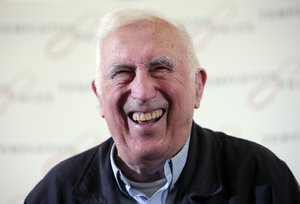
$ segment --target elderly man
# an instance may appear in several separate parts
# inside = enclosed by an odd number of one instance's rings
[[[26,198],[25,203],[101,203],[116,204],[147,203],[151,204],[168,203],[208,203],[213,204],[228,203],[232,204],[245,203],[300,203],[300,194],[297,182],[285,163],[265,148],[257,144],[199,127],[193,120],[194,109],[199,107],[206,79],[206,71],[201,68],[197,59],[190,39],[184,28],[150,12],[139,10],[125,10],[106,15],[98,31],[96,80],[91,84],[100,104],[101,115],[106,121],[112,138],[96,147],[62,162],[51,170]]]

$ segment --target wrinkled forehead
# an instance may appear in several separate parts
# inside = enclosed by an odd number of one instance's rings
[[[122,58],[125,59],[151,59],[154,57],[161,55],[168,56],[171,58],[178,60],[186,55],[184,41],[180,37],[177,30],[173,26],[169,24],[164,21],[159,22],[155,21],[144,21],[136,22],[122,26],[107,35],[100,47],[102,54],[101,56],[103,61],[109,61],[116,58],[119,60]]]
[[[156,18],[154,19],[140,20],[125,24],[116,28],[109,33],[107,35],[102,41],[103,45],[107,43],[108,39],[114,39],[117,43],[118,39],[120,44],[123,38],[123,43],[129,46],[131,45],[125,41],[130,41],[133,46],[140,43],[139,41],[144,43],[151,42],[156,46],[160,45],[163,46],[167,44],[172,45],[172,48],[179,48],[183,52],[186,47],[185,41],[184,37],[178,28],[172,24],[162,19]]]
[[[97,39],[101,41],[101,38],[104,38],[112,32],[117,29],[124,26],[132,24],[139,25],[137,24],[148,23],[158,27],[160,26],[167,27],[173,27],[176,31],[176,29],[179,30],[178,25],[172,24],[172,22],[165,19],[159,16],[151,15],[147,14],[143,15],[139,15],[132,13],[134,14],[127,15],[129,14],[123,15],[119,15],[109,16],[111,15],[104,16],[98,28],[97,29]]]
[[[183,36],[182,36],[180,31],[177,27],[170,23],[162,19],[158,18],[151,18],[153,19],[140,20],[132,22],[128,22],[125,24],[120,25],[110,30],[104,37],[103,41],[109,37],[111,35],[121,30],[127,30],[127,32],[139,32],[140,34],[144,34],[145,37],[151,35],[152,35],[152,37],[162,38],[163,35],[160,34],[164,33],[168,34],[163,36],[168,39],[164,39],[171,41],[169,40],[176,38],[175,41],[180,42],[178,41],[183,41]]]
[[[155,17],[156,18],[140,20],[130,23],[126,24],[128,25],[133,24],[131,25],[149,26],[155,28],[153,29],[163,30],[167,30],[172,31],[177,34],[179,34],[179,30],[176,26],[169,22],[163,19]]]

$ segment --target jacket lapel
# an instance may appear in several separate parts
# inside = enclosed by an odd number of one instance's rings
[[[77,182],[74,187],[72,193],[75,199],[76,199],[82,203],[98,204],[111,203],[118,204],[120,202],[116,195],[117,186],[111,169],[110,161],[109,157],[110,151],[110,147],[111,149],[113,143],[112,139],[110,139],[98,147],[98,150],[94,157],[89,164],[84,172],[82,176]]]
[[[218,150],[217,146],[213,140],[211,139],[210,132],[204,129],[193,123],[191,134],[191,141],[188,156],[187,162],[185,166],[177,184],[178,190],[175,203],[179,203],[180,200],[183,203],[193,203],[192,200],[196,200],[213,196],[220,192],[222,189],[221,180],[218,165],[219,167],[219,163],[217,158]]]

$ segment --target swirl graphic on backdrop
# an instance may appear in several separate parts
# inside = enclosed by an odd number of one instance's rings
[[[81,40],[91,40],[92,38],[93,31],[98,23],[99,19],[99,11],[98,14],[92,14],[93,12],[88,11],[90,12],[85,12],[78,17],[74,24],[74,27],[68,31],[61,31],[57,33],[48,40],[45,45],[44,50],[45,53],[48,58],[52,60],[60,60],[66,57],[74,51],[76,47]]]
[[[80,133],[70,145],[70,148],[66,149],[63,151],[59,152],[48,159],[47,159],[42,167],[42,170],[43,174],[49,171],[49,169],[61,161],[67,158],[77,154],[87,148],[89,148],[101,143],[101,134],[97,132],[93,131],[86,131],[81,133]]]
[[[275,100],[282,89],[280,88],[285,86],[286,77],[299,78],[300,68],[300,57],[289,57],[284,60],[280,63],[273,76],[254,85],[247,95],[246,100],[249,108],[254,111],[259,111],[263,110],[272,104]],[[290,86],[293,86],[291,82]]]
[[[195,48],[197,53],[203,52],[209,45],[213,40],[215,38],[216,30],[219,27],[223,25],[231,22],[235,18],[237,11],[236,5],[232,2],[228,1],[220,1],[220,3],[215,6],[208,16],[210,16],[210,17],[209,21],[204,24],[205,25],[198,26],[191,31],[191,36],[193,36],[193,39],[195,44]]]
[[[29,71],[23,71],[14,75],[8,84],[0,100],[0,117],[6,112],[13,103],[14,101],[15,96],[21,93],[30,91],[35,87],[36,83],[36,78],[35,74]]]
[[[66,57],[74,51],[80,40],[86,39],[87,40],[91,40],[93,37],[90,36],[94,33],[90,31],[95,30],[96,26],[99,22],[99,18],[102,15],[96,14],[91,14],[91,12],[85,12],[75,21],[73,29],[66,31],[62,31],[57,33],[48,40],[45,45],[44,50],[47,57],[52,60],[60,60]],[[211,43],[215,36],[216,29],[227,23],[232,21],[236,15],[237,11],[236,5],[231,1],[219,1],[221,2],[214,7],[209,15],[211,17],[208,22],[203,25],[199,25],[191,29],[191,36],[193,36],[194,41],[197,52],[201,52]]]

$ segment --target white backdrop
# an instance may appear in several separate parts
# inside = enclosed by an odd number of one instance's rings
[[[94,48],[94,31],[97,20],[108,11],[122,8],[135,7],[157,9],[183,22],[187,27],[193,37],[201,64],[208,71],[208,80],[201,107],[195,114],[195,119],[200,125],[254,141],[266,146],[287,163],[299,182],[300,178],[299,150],[300,146],[300,23],[300,2],[296,0],[187,0],[183,1],[169,0],[104,0],[76,1],[66,0],[62,1],[46,0],[0,0],[0,172],[0,203],[7,204],[22,203],[25,196],[53,165],[70,156],[100,143],[110,136],[105,124],[98,114],[98,105],[89,85],[94,76],[95,59]]]

